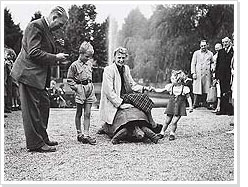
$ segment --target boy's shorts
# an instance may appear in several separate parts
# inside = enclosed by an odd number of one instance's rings
[[[88,83],[87,85],[79,84],[77,84],[75,85],[77,89],[75,93],[75,101],[76,103],[83,104],[87,103],[91,104],[97,101],[95,94],[94,87],[93,83]]]

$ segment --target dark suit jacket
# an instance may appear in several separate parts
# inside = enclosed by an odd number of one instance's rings
[[[22,41],[22,47],[20,52],[16,60],[12,69],[11,76],[17,81],[25,84],[39,89],[43,89],[46,87],[50,87],[50,80],[51,72],[50,65],[56,63],[56,55],[54,54],[56,51],[53,37],[46,22],[44,18],[40,18],[42,19],[35,20],[29,23],[24,33]]]
[[[217,58],[216,66],[216,70],[215,74],[217,79],[219,79],[221,83],[221,89],[222,93],[224,93],[230,91],[231,87],[230,83],[231,79],[231,63],[234,52],[232,47],[231,47],[228,53],[223,49],[219,50]]]

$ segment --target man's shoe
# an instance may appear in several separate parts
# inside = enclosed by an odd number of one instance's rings
[[[175,136],[174,135],[170,135],[169,137],[169,141],[175,140]]]
[[[58,142],[56,141],[52,141],[48,140],[50,141],[45,141],[45,143],[49,146],[54,146],[58,145]]]
[[[33,152],[38,152],[42,153],[47,152],[55,152],[56,150],[56,148],[48,146],[47,144],[43,145],[42,147],[35,149],[31,149],[28,151]]]

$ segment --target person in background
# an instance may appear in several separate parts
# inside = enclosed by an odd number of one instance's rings
[[[209,90],[211,83],[211,65],[213,62],[213,53],[207,49],[208,45],[207,41],[205,40],[201,40],[200,45],[200,49],[194,52],[191,63],[191,72],[193,80],[193,91],[194,97],[193,108],[195,108],[199,107],[199,103],[200,99],[202,103],[202,106],[207,107],[207,101],[206,103],[207,94]]]
[[[234,95],[235,90],[234,87],[235,89],[235,84],[236,76],[234,75],[235,73],[235,64],[234,55],[231,60],[231,85],[232,97],[230,98],[231,102],[233,108],[234,106],[234,101],[235,93]],[[231,131],[227,131],[226,133],[230,134],[234,134],[234,127]],[[234,45],[234,34],[232,34],[232,48]],[[234,122],[232,122],[231,121],[230,126],[234,126]]]
[[[32,152],[52,152],[56,151],[55,145],[59,145],[57,141],[51,141],[48,136],[47,130],[50,106],[49,97],[47,89],[50,87],[51,73],[51,66],[59,63],[66,64],[66,60],[69,55],[62,53],[56,53],[54,37],[52,32],[61,28],[66,24],[68,17],[64,8],[58,6],[53,8],[47,17],[43,17],[33,21],[28,24],[24,32],[22,43],[21,50],[14,64],[11,75],[19,84],[19,88],[23,121],[24,131],[26,139],[26,145],[28,150]]]
[[[62,85],[61,83],[58,89],[59,99],[59,103],[58,101],[59,105],[59,108],[65,108],[66,106],[66,101],[64,97],[65,93],[64,86],[63,82]]]
[[[58,106],[59,96],[58,89],[56,87],[56,82],[55,80],[51,80],[50,85],[50,87],[48,89],[49,98],[50,102],[50,107],[53,108],[57,108]]]
[[[214,56],[213,55],[213,60],[214,62],[212,67],[213,77],[213,85],[215,85],[217,89],[216,88],[217,92],[217,102],[215,110],[214,109],[213,113],[216,113],[220,111],[220,99],[221,95],[220,86],[219,80],[216,79],[215,76],[216,65],[217,61],[218,52],[221,48],[222,50],[222,44],[220,43],[216,43],[215,46],[215,50],[216,52]]]
[[[16,57],[16,54],[13,49],[11,49],[7,47],[5,47],[4,50],[4,112],[7,113],[11,113],[12,111],[12,86],[13,80],[11,76],[10,75],[11,70],[13,66],[14,61]]]
[[[184,85],[185,79],[186,81],[186,76],[182,70],[178,70],[178,71],[173,70],[171,76],[171,83],[166,85],[165,88],[159,89],[158,87],[157,89],[153,88],[153,91],[161,93],[161,92],[168,91],[170,94],[170,99],[167,107],[165,112],[166,116],[165,122],[162,129],[160,133],[158,134],[159,138],[163,138],[165,136],[165,132],[167,129],[169,124],[173,125],[172,126],[169,137],[169,140],[175,140],[175,133],[177,128],[177,124],[181,117],[181,116],[185,116],[187,115],[186,110],[186,100],[188,101],[189,105],[189,112],[193,112],[192,100],[190,96],[190,89],[189,87]]]
[[[84,41],[81,45],[79,49],[79,55],[78,60],[72,63],[68,70],[67,79],[69,85],[71,89],[75,91],[75,100],[77,108],[76,112],[75,121],[76,128],[77,132],[77,140],[82,143],[95,145],[97,140],[89,135],[90,124],[91,108],[93,103],[97,101],[95,95],[94,86],[92,82],[92,64],[91,60],[94,53],[93,46],[88,42]],[[82,111],[84,109],[84,116],[83,125],[84,129],[82,133],[81,123]]]
[[[221,93],[220,102],[220,111],[215,114],[218,115],[233,115],[233,107],[231,103],[229,101],[232,96],[231,84],[232,76],[231,68],[234,51],[232,46],[231,39],[227,37],[226,37],[222,39],[222,41],[223,49],[219,50],[216,63],[215,77],[218,81],[219,79]]]

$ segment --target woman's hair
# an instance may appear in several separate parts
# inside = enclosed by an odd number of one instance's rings
[[[119,47],[114,50],[114,55],[115,57],[117,53],[126,54],[124,55],[128,56],[128,52],[126,48],[122,47]]]
[[[177,83],[179,83],[183,84],[185,81],[187,77],[185,73],[181,70],[172,70],[171,75],[171,76],[175,76]]]

